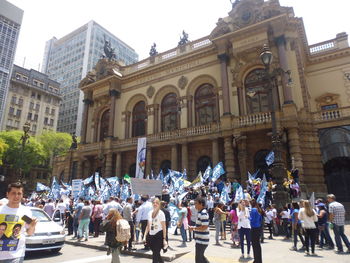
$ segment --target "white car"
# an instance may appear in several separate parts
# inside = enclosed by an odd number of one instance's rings
[[[65,227],[59,224],[61,219],[62,218],[56,218],[52,219],[48,216],[46,212],[39,208],[31,207],[32,216],[37,218],[38,222],[35,231],[34,235],[26,237],[26,251],[28,252],[32,251],[45,250],[50,250],[54,253],[58,253],[64,245],[65,239]]]

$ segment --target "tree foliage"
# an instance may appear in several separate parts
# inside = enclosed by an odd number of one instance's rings
[[[0,139],[0,165],[4,164],[3,163],[2,159],[4,155],[4,154],[8,148],[8,145],[3,141],[5,140]]]
[[[4,153],[2,158],[3,162],[13,168],[17,169],[22,168],[23,172],[29,172],[31,168],[35,166],[39,166],[43,165],[48,157],[45,153],[44,149],[42,144],[37,141],[35,137],[30,137],[23,148],[22,145],[21,138],[24,132],[17,130],[11,131],[4,131],[0,132],[0,139],[4,141],[8,146]]]
[[[72,138],[70,134],[66,133],[47,131],[38,136],[38,140],[42,145],[45,153],[48,158],[53,157],[59,156],[60,155],[65,154],[70,147],[72,142]]]

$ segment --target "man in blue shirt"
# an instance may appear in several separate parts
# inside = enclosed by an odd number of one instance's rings
[[[253,199],[251,202],[250,222],[251,226],[251,238],[253,250],[254,258],[254,263],[262,263],[262,254],[260,242],[261,228],[263,218],[262,216],[263,212],[262,210],[255,200]]]

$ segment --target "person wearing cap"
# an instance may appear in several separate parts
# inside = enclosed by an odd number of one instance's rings
[[[321,249],[325,245],[324,242],[327,244],[329,249],[334,249],[334,244],[332,239],[329,233],[329,230],[327,222],[328,218],[328,213],[327,211],[324,203],[319,202],[317,205],[318,211],[318,227],[320,234],[320,239],[319,246]]]

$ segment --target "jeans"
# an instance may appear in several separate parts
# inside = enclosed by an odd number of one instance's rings
[[[189,241],[193,241],[192,240],[194,237],[194,231],[189,231]],[[194,226],[197,224],[195,222],[191,220],[190,222],[190,226]]]
[[[333,224],[333,231],[335,236],[335,240],[338,250],[339,251],[343,251],[342,241],[341,241],[342,239],[348,249],[350,250],[350,245],[349,241],[344,232],[344,225],[339,225]]]
[[[95,218],[93,223],[94,227],[94,237],[98,237],[99,235],[100,229],[100,225],[102,221],[102,217],[100,218]]]
[[[320,247],[323,247],[326,243],[330,248],[334,248],[334,243],[330,235],[329,230],[328,223],[326,223],[322,226],[319,226],[320,236]]]
[[[298,237],[299,235],[300,241],[301,241],[303,246],[305,246],[305,241],[301,233],[301,228],[300,224],[296,224],[298,225],[294,228],[293,227],[294,243],[294,247],[297,247]]]
[[[195,248],[196,253],[195,256],[195,263],[209,263],[209,262],[205,256],[204,257],[204,253],[206,249],[208,246],[209,245],[200,244],[196,243]]]
[[[284,222],[282,222],[284,234],[285,234],[288,239],[289,237],[290,239],[291,235],[289,227],[289,223],[288,219],[283,218],[282,221]]]
[[[130,232],[131,236],[128,242],[128,248],[131,249],[132,247],[132,241],[133,243],[135,233],[133,232],[135,232],[134,229],[134,225],[133,221],[128,221],[128,222],[130,226]]]
[[[262,263],[262,252],[261,248],[260,241],[261,228],[260,227],[258,228],[252,228],[251,231],[251,237],[253,250],[254,258],[254,263]]]
[[[24,259],[24,257],[21,257],[19,258],[10,259],[0,260],[0,263],[23,263]]]
[[[75,217],[73,219],[73,228],[74,236],[77,237],[78,235],[78,228],[79,224],[78,219],[79,218]]]
[[[271,222],[267,224],[269,231],[269,235],[270,233],[269,238],[272,239],[273,237],[273,221],[271,221]]]
[[[238,231],[239,231],[240,241],[241,251],[243,255],[244,253],[244,235],[247,241],[247,254],[250,254],[251,240],[251,229],[249,228],[245,228],[241,227]]]
[[[78,230],[78,234],[79,238],[82,238],[83,236],[83,234],[85,234],[85,238],[88,239],[89,235],[89,227],[90,219],[88,218],[86,219],[82,219],[80,220]]]
[[[183,222],[180,228],[180,232],[182,237],[182,242],[184,242],[184,244],[187,240],[187,235]]]
[[[120,248],[109,248],[111,249],[111,253],[112,257],[111,263],[120,263]]]
[[[311,228],[313,229],[305,229],[305,241],[306,251],[309,252],[309,247],[311,243],[311,252],[314,253],[315,251],[315,240],[316,242],[317,229],[315,228]]]
[[[214,221],[215,229],[216,231],[215,236],[216,244],[220,243],[219,242],[219,237],[222,223],[221,225],[221,221]]]

